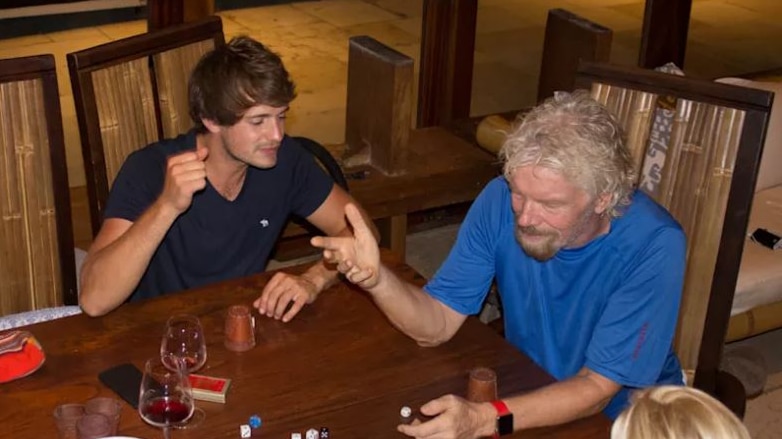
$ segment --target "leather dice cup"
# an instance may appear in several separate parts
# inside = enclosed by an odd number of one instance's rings
[[[227,314],[225,324],[225,337],[224,344],[227,349],[236,352],[243,352],[252,349],[255,345],[255,322],[250,310],[250,307],[245,305],[234,305],[229,308]]]
[[[472,402],[478,402],[480,403],[493,401],[497,399],[497,375],[492,369],[484,367],[477,367],[470,371],[469,376],[466,399]]]

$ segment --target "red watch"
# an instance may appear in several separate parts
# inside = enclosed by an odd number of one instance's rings
[[[491,401],[491,403],[497,411],[497,415],[495,428],[495,432],[493,436],[495,438],[513,433],[513,415],[503,401],[499,400]]]

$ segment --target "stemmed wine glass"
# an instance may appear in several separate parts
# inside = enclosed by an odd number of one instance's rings
[[[151,425],[162,428],[164,439],[170,439],[170,428],[185,424],[192,417],[194,410],[192,391],[184,363],[180,359],[155,357],[146,362],[140,389],[138,411],[144,421]]]
[[[186,374],[194,372],[203,367],[206,362],[207,356],[206,346],[203,329],[199,319],[192,315],[181,314],[172,316],[167,322],[165,332],[162,338],[160,350],[160,355],[164,365],[170,369],[175,370],[180,361],[184,364]],[[193,415],[188,422],[177,425],[177,428],[189,428],[198,425],[205,417],[204,411],[196,407]]]
[[[161,342],[160,354],[162,359],[174,357],[182,360],[185,364],[188,374],[194,372],[204,366],[207,358],[207,354],[206,347],[202,325],[196,316],[182,314],[173,316],[167,321],[165,332]]]

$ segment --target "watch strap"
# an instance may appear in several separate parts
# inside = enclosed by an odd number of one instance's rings
[[[511,431],[500,431],[499,424],[500,426],[500,418],[505,417],[510,417],[512,420],[512,414],[505,403],[501,400],[495,400],[490,402],[497,412],[497,422],[494,433],[493,438],[499,438],[501,434],[503,435],[511,433]]]

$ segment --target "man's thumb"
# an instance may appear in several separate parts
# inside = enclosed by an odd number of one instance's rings
[[[347,204],[345,208],[346,217],[353,228],[354,229],[354,233],[359,231],[363,232],[367,231],[367,226],[365,222],[363,217],[356,206],[352,204]]]
[[[207,157],[209,153],[209,149],[205,147],[199,146],[196,151],[197,156],[199,160],[203,160]]]

